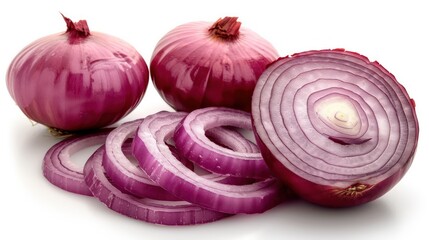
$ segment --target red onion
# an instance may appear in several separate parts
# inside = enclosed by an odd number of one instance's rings
[[[70,160],[71,155],[90,146],[94,146],[98,144],[103,144],[107,136],[111,129],[104,129],[94,133],[69,137],[57,143],[48,150],[44,158],[43,165],[43,174],[46,178],[49,181],[56,186],[70,192],[90,196],[92,195],[84,181],[83,170]]]
[[[98,128],[112,124],[131,112],[140,102],[146,90],[149,75],[147,65],[139,53],[131,46],[118,38],[97,32],[90,32],[85,20],[73,23],[69,18],[63,17],[67,24],[67,32],[47,36],[35,41],[22,50],[11,63],[7,75],[7,86],[10,94],[25,115],[32,120],[50,127],[63,130],[74,131]]]
[[[188,114],[176,130],[174,137],[179,154],[209,171],[221,174],[226,174],[239,177],[258,178],[265,178],[272,177],[271,173],[259,152],[240,152],[225,148],[209,140],[204,133],[210,129],[221,126],[233,126],[239,128],[252,129],[250,114],[239,110],[215,107],[210,107],[201,109],[195,110]]]
[[[148,177],[146,173],[139,168],[131,159],[131,154],[127,155],[123,150],[123,146],[126,141],[134,136],[137,129],[143,120],[142,118],[134,121],[124,123],[112,131],[107,137],[105,145],[105,153],[103,157],[103,166],[109,179],[114,186],[122,191],[140,198],[148,198],[162,200],[177,200],[177,198],[166,191]],[[245,151],[254,151],[253,146],[249,144],[242,136],[234,131],[221,128],[215,128],[207,133],[214,137],[220,142],[227,146]],[[203,177],[208,180],[230,184],[241,184],[248,183],[250,179],[237,178],[224,175],[205,173]],[[176,113],[177,115],[181,114],[182,118],[186,116],[186,113]],[[175,148],[169,147],[171,151]],[[250,149],[246,147],[252,146]]]
[[[261,180],[251,184],[241,185],[231,185],[210,181],[190,170],[177,160],[165,142],[172,136],[176,127],[183,117],[180,113],[159,112],[145,118],[139,127],[133,141],[133,152],[135,157],[138,161],[139,165],[147,174],[150,178],[162,187],[179,198],[206,208],[221,212],[233,214],[238,213],[259,213],[267,210],[278,204],[282,199],[284,195],[283,189],[276,179],[272,178]]]
[[[250,111],[252,93],[258,78],[265,69],[266,65],[278,58],[278,54],[271,44],[251,30],[241,27],[241,23],[237,21],[237,17],[226,17],[217,21],[213,24],[208,22],[192,22],[178,26],[164,36],[158,43],[153,53],[150,68],[151,77],[156,88],[164,100],[176,110],[189,111],[199,108],[211,106],[221,106],[235,108]]]
[[[85,180],[92,194],[102,202],[109,208],[119,213],[132,218],[145,221],[151,223],[166,225],[185,225],[198,224],[216,221],[230,215],[202,208],[184,201],[163,201],[146,198],[137,198],[122,192],[113,186],[105,174],[102,164],[104,152],[104,148],[102,146],[92,155],[86,163],[84,169]]]
[[[384,68],[377,62],[371,62],[360,54],[339,49],[333,50],[308,51],[280,59],[272,64],[261,76],[255,89],[252,102],[252,118],[257,141],[265,160],[273,172],[304,199],[317,204],[333,207],[341,207],[358,205],[377,199],[394,186],[403,176],[411,165],[417,146],[419,129],[414,102],[408,95],[404,87]]]

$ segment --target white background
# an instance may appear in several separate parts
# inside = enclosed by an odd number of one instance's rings
[[[188,0],[172,1],[155,0],[151,1],[79,1],[30,1],[0,1],[0,76],[5,76],[7,68],[13,57],[26,45],[40,37],[65,30],[65,24],[60,16],[59,11],[74,20],[86,19],[91,30],[103,32],[122,38],[134,46],[148,62],[157,41],[168,31],[180,24],[199,20],[212,21],[225,16],[238,16],[244,26],[252,29],[270,41],[282,55],[313,49],[335,48],[339,47],[358,52],[378,61],[394,74],[416,101],[421,128],[419,147],[414,162],[406,176],[395,188],[378,200],[360,207],[338,210],[321,208],[301,202],[286,203],[260,215],[241,215],[204,225],[178,227],[159,226],[131,219],[109,210],[95,199],[68,193],[53,186],[43,177],[41,167],[44,154],[58,139],[50,136],[45,127],[39,125],[33,126],[14,103],[6,88],[5,79],[0,86],[0,105],[2,109],[0,160],[0,239],[225,239],[245,240],[253,239],[429,239],[428,223],[429,209],[428,170],[428,132],[425,124],[429,124],[427,105],[428,99],[427,95],[429,43],[428,32],[429,16],[426,1],[272,1],[268,0],[252,1],[217,0],[209,1],[192,1]],[[138,108],[121,122],[144,116],[169,107],[162,101],[150,82],[147,93]]]

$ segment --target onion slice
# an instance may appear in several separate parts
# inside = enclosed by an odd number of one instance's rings
[[[194,162],[203,168],[209,171],[221,174],[226,174],[239,177],[260,178],[268,178],[272,176],[259,151],[257,152],[245,152],[229,149],[219,145],[209,139],[205,133],[207,130],[222,126],[230,126],[252,130],[251,118],[249,113],[242,111],[233,109],[217,107],[206,108],[195,110],[188,114],[184,120],[180,123],[175,132],[174,139],[177,145],[178,151],[182,156]]]
[[[275,206],[282,200],[284,195],[283,187],[276,179],[271,178],[244,185],[231,185],[219,183],[208,180],[189,169],[176,159],[165,142],[168,138],[172,136],[176,127],[183,117],[181,113],[159,112],[145,118],[139,127],[133,142],[133,152],[141,168],[147,173],[150,178],[156,182],[162,187],[173,194],[182,199],[216,211],[233,214],[238,213],[258,213],[263,212]]]
[[[142,119],[138,119],[133,121],[124,123],[112,131],[107,137],[105,145],[106,150],[103,159],[103,166],[107,175],[114,186],[122,191],[133,195],[137,197],[144,198],[142,197],[162,200],[174,200],[176,198],[153,182],[138,166],[131,161],[132,153],[127,157],[122,148],[126,140],[133,137]]]
[[[270,65],[260,78],[255,89],[252,102],[252,118],[257,142],[265,159],[271,170],[298,194],[303,198],[320,205],[335,207],[352,206],[365,203],[380,197],[395,185],[403,176],[412,162],[417,146],[419,130],[414,101],[409,97],[404,87],[384,68],[377,62],[372,62],[360,54],[339,49],[333,50],[308,51],[280,59]]]
[[[164,201],[147,198],[137,198],[122,192],[111,184],[105,173],[104,169],[102,165],[104,152],[104,147],[101,147],[91,156],[85,165],[84,170],[85,180],[92,194],[102,202],[109,208],[119,213],[132,218],[145,221],[150,223],[166,225],[187,225],[198,224],[216,221],[229,215],[205,209],[183,201]]]
[[[111,131],[106,140],[105,146],[106,150],[103,159],[103,166],[109,179],[114,186],[122,191],[140,198],[149,198],[161,200],[177,200],[177,198],[162,188],[148,177],[146,173],[139,168],[137,163],[131,161],[134,157],[124,152],[124,145],[127,140],[131,140],[134,136],[137,129],[143,119],[139,119],[128,122],[122,124],[112,131]],[[210,137],[220,143],[232,149],[248,152],[252,152],[258,149],[256,145],[249,141],[236,131],[223,128],[215,128],[207,132]],[[204,173],[203,177],[212,181],[238,185],[251,182],[250,180],[241,178],[209,173]],[[182,118],[186,117],[187,113],[177,113],[177,115],[181,114]],[[170,150],[177,151],[174,146],[170,146]],[[182,158],[181,161],[188,161]],[[189,164],[186,162],[185,165]]]
[[[43,174],[47,180],[56,186],[70,192],[90,196],[92,195],[87,186],[84,180],[82,169],[70,160],[71,155],[90,146],[94,146],[98,144],[103,144],[108,134],[113,129],[103,129],[94,133],[83,135],[75,135],[67,138],[59,142],[50,148],[45,155],[42,168],[43,170]]]

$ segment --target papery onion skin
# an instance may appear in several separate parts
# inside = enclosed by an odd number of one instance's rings
[[[112,124],[129,114],[140,102],[144,95],[148,84],[149,73],[147,65],[141,55],[129,44],[115,37],[100,32],[90,32],[85,20],[74,23],[64,16],[68,28],[66,32],[51,35],[38,39],[26,47],[14,58],[9,67],[6,78],[8,91],[25,115],[31,120],[53,128],[69,131],[76,131],[99,128]]]
[[[395,77],[377,62],[371,62],[365,57],[355,52],[346,51],[342,49],[311,51],[300,53],[280,59],[272,64],[261,77],[255,90],[252,108],[252,118],[256,141],[267,164],[274,174],[303,199],[316,204],[329,207],[347,207],[360,205],[374,200],[382,196],[398,183],[406,173],[413,161],[418,141],[419,129],[414,100],[410,98],[404,87],[397,81]],[[390,145],[397,144],[395,149],[404,149],[397,153],[383,152],[379,158],[393,156],[388,161],[375,170],[355,170],[361,166],[352,166],[347,162],[339,162],[335,165],[329,166],[341,168],[342,163],[347,170],[336,171],[327,168],[319,169],[314,165],[320,161],[313,160],[300,163],[293,159],[301,152],[307,152],[310,157],[311,149],[300,147],[299,143],[294,146],[289,143],[289,137],[281,136],[270,128],[274,122],[286,126],[294,123],[284,121],[282,117],[267,119],[267,113],[274,117],[273,110],[293,114],[283,98],[288,94],[282,94],[283,107],[279,110],[280,103],[275,100],[274,86],[279,87],[275,82],[281,82],[282,77],[287,78],[288,84],[284,89],[290,86],[294,80],[293,76],[299,80],[306,80],[310,81],[302,85],[310,86],[311,80],[299,78],[305,75],[305,71],[312,71],[313,77],[319,80],[334,78],[334,76],[318,76],[316,72],[325,70],[328,63],[331,71],[338,71],[347,74],[349,70],[354,73],[349,75],[356,80],[340,79],[344,82],[349,82],[366,90],[359,89],[358,95],[368,92],[384,95],[385,100],[379,98],[377,104],[389,109],[387,115],[389,123],[400,126],[399,132],[393,132],[396,126],[388,128],[390,132],[387,140],[383,139],[384,135],[371,138],[354,139],[338,142],[333,138],[325,136],[325,141],[329,144],[338,144],[338,149],[360,149],[369,144],[373,144],[377,147],[370,151],[384,150],[378,142],[387,141]],[[358,77],[368,76],[368,85],[358,83]],[[376,163],[378,157],[368,154],[361,154]],[[295,141],[312,143],[317,136],[310,136],[314,139],[303,139]],[[349,161],[355,157],[347,152],[342,152]],[[365,103],[375,104],[369,99],[363,97]],[[398,135],[400,143],[395,142],[393,135]],[[269,98],[263,96],[264,91],[271,94]],[[272,136],[277,134],[281,142]],[[313,169],[314,176],[310,174],[309,169]],[[363,163],[369,168],[374,167],[369,164]],[[391,102],[392,106],[381,104]],[[290,127],[297,130],[296,124]],[[341,87],[345,88],[346,84],[342,83]],[[375,119],[384,120],[382,116]],[[321,64],[318,70],[316,64]],[[289,136],[297,135],[291,132]],[[325,162],[330,159],[320,159]],[[370,122],[369,125],[378,123]],[[347,175],[347,171],[353,172]],[[306,130],[299,129],[298,132]]]
[[[227,17],[218,20],[215,24],[207,22],[193,22],[181,25],[168,32],[157,44],[153,53],[150,65],[150,74],[155,87],[166,102],[175,109],[179,111],[189,111],[200,108],[212,106],[221,106],[250,111],[252,93],[257,80],[268,64],[278,58],[278,53],[270,43],[252,31],[241,26],[236,17]]]

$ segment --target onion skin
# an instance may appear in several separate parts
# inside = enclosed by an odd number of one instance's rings
[[[257,137],[255,137],[261,152],[268,166],[273,172],[274,175],[284,183],[296,194],[301,198],[307,201],[321,206],[337,208],[357,206],[375,200],[383,195],[396,185],[405,174],[412,162],[412,159],[402,168],[393,175],[378,183],[367,187],[367,190],[361,192],[355,191],[357,193],[346,194],[347,188],[341,188],[318,184],[300,177],[291,171],[278,161],[276,159],[261,140]]]
[[[405,88],[398,82],[394,76],[377,62],[372,62],[361,54],[340,49],[309,51],[288,56],[272,63],[262,75],[255,89],[252,106],[252,118],[256,141],[267,164],[274,174],[303,199],[318,205],[329,207],[348,207],[360,205],[377,199],[385,194],[399,182],[412,164],[417,147],[419,132],[419,126],[415,110],[415,102],[409,96]],[[346,130],[336,131],[337,126],[321,128],[326,119],[321,109],[344,111],[344,102],[353,103],[354,108],[363,109],[358,115],[357,125],[362,133],[354,135]],[[309,98],[317,95],[327,98],[344,94],[338,106],[326,101],[318,105],[321,98],[316,100]],[[331,122],[348,122],[353,114],[346,114]],[[331,133],[338,133],[338,137],[325,133],[326,128]],[[317,114],[311,115],[313,106]],[[306,99],[299,99],[303,96],[310,96]],[[294,117],[285,119],[289,114]],[[312,125],[301,125],[309,122]],[[330,86],[336,86],[333,91]]]
[[[208,22],[192,22],[178,26],[164,36],[158,43],[153,53],[150,65],[150,74],[155,87],[165,101],[172,107],[178,111],[184,111],[188,112],[200,108],[215,106],[228,107],[243,110],[250,111],[252,93],[257,80],[268,64],[278,58],[278,53],[270,43],[249,29],[240,28],[241,24],[235,17],[224,17],[213,24]]]
[[[21,51],[13,60],[9,67],[7,74],[7,87],[10,94],[25,115],[31,120],[53,128],[69,131],[76,131],[99,128],[112,124],[128,114],[139,104],[147,88],[149,75],[148,68],[144,60],[138,52],[126,42],[112,36],[96,32],[90,32],[85,20],[74,23],[64,16],[68,29],[65,33],[54,34],[36,40]]]

